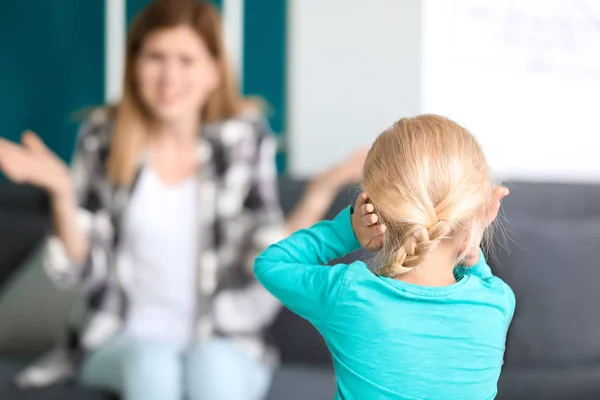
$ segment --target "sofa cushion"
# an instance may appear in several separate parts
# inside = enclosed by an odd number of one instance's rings
[[[40,190],[32,187],[2,183],[0,187],[0,248],[0,322],[0,350],[17,350],[34,351],[46,348],[63,332],[73,294],[57,291],[46,278],[39,261],[39,252],[35,252],[50,228],[50,218],[48,208],[47,196]]]
[[[516,296],[516,312],[508,335],[506,361],[508,367],[543,366],[550,367],[583,365],[600,362],[600,313],[597,308],[600,303],[600,224],[600,215],[586,219],[544,219],[532,217],[513,217],[511,208],[507,207],[506,212],[509,219],[510,242],[507,250],[498,251],[497,264],[493,271],[511,286]]]
[[[7,400],[120,400],[116,396],[99,391],[87,389],[71,385],[64,386],[56,386],[42,389],[22,390],[18,390],[14,388],[0,388],[0,399]]]
[[[538,368],[505,368],[500,377],[498,391],[498,395],[495,400],[595,400],[600,399],[600,365],[584,365],[565,368],[542,367]]]
[[[294,365],[289,365],[283,367],[275,373],[273,383],[267,400],[304,400],[308,399],[315,400],[331,400],[334,396],[336,387],[334,371],[330,368],[316,367],[306,367]]]
[[[43,238],[50,228],[50,221],[47,198],[42,191],[31,187],[2,183],[0,187],[0,244],[0,290],[7,280],[16,272],[18,268],[27,258],[33,249]]]
[[[513,181],[505,184],[511,190],[510,194],[503,202],[504,208],[510,211],[512,219],[508,220],[513,222],[513,218],[526,217],[530,218],[537,217],[563,220],[567,219],[578,220],[600,215],[600,185],[596,184],[574,183],[528,182]]]
[[[49,228],[50,222],[48,217],[39,215],[7,211],[0,211],[0,240],[2,244],[0,247],[0,290],[4,285],[17,271],[26,259],[30,256],[31,252],[42,240]]]

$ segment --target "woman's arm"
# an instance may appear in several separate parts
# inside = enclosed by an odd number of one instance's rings
[[[54,231],[63,244],[67,253],[71,259],[81,262],[84,258],[88,247],[86,239],[77,222],[77,202],[72,180],[70,176],[68,167],[51,151],[47,148],[39,137],[31,132],[26,132],[22,137],[22,144],[13,143],[0,139],[0,167],[7,177],[13,181],[37,186],[47,191],[50,198]]]
[[[300,229],[307,228],[322,220],[330,208],[340,190],[349,185],[357,182],[361,175],[367,152],[365,149],[360,149],[349,158],[320,174],[310,181],[306,190],[287,218],[285,224],[286,232],[288,235],[293,233]]]
[[[90,249],[90,236],[94,205],[90,195],[91,168],[97,160],[97,146],[87,146],[83,143],[91,134],[92,126],[86,123],[80,130],[71,169],[49,150],[37,136],[30,132],[23,136],[22,145],[8,142],[0,139],[0,167],[8,178],[16,182],[34,185],[45,189],[50,195],[53,226],[53,233],[47,240],[44,247],[43,265],[49,275],[60,287],[89,286],[100,277],[91,262]]]
[[[43,264],[47,273],[60,288],[76,288],[84,291],[94,287],[105,278],[106,267],[97,264],[103,261],[93,262],[91,253],[94,219],[94,214],[100,206],[96,200],[92,188],[92,180],[96,179],[94,168],[97,168],[98,158],[97,146],[89,146],[89,141],[96,141],[95,130],[103,128],[88,124],[84,124],[78,133],[77,140],[70,170],[68,182],[63,190],[51,195],[54,233],[48,238],[44,250]]]
[[[328,171],[313,181],[289,218],[285,221],[279,200],[278,179],[275,163],[276,143],[271,136],[266,120],[259,119],[253,123],[257,138],[255,159],[252,175],[252,185],[244,206],[252,217],[255,228],[250,239],[250,245],[244,257],[246,270],[252,271],[257,256],[272,244],[277,242],[295,231],[312,225],[324,217],[340,187],[357,180],[362,170],[364,156],[356,155],[339,166]],[[254,281],[245,288],[226,290],[216,295],[214,308],[218,310],[217,315],[227,315],[234,314],[246,316],[243,318],[229,319],[226,321],[216,321],[220,329],[234,331],[256,330],[271,323],[280,310],[281,303],[275,298],[258,282]]]
[[[89,219],[85,217],[85,213],[79,210],[78,202],[75,189],[71,179],[69,177],[64,184],[64,188],[50,195],[53,225],[56,238],[60,241],[69,260],[75,265],[81,265],[85,260],[89,251],[89,240],[86,234],[84,226],[90,224]]]

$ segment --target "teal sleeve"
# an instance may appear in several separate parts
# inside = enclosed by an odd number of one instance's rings
[[[516,306],[516,299],[514,293],[511,288],[507,285],[506,284],[507,291],[506,296],[507,294],[507,308],[508,326],[511,323],[514,316],[514,314]]]
[[[479,248],[480,256],[478,262],[474,265],[470,267],[460,266],[455,269],[455,275],[457,278],[466,275],[473,275],[478,277],[482,279],[486,279],[493,276],[490,266],[487,263],[483,251]]]
[[[327,262],[359,249],[360,245],[356,238],[351,223],[350,206],[332,220],[319,222],[309,229],[300,230],[289,237],[267,248],[255,261],[254,269],[256,277],[264,287],[283,303],[289,309],[318,326],[326,322],[336,302],[348,269],[347,265],[326,266]]]

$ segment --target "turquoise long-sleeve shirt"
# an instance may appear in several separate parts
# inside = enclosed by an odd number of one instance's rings
[[[363,261],[327,267],[328,262],[360,248],[351,225],[350,208],[346,208],[333,220],[320,222],[309,229],[301,230],[264,251],[256,260],[255,273],[258,280],[289,309],[311,322],[321,333],[331,353],[337,379],[336,400],[421,399],[450,399],[481,400],[495,397],[505,349],[506,334],[514,312],[515,302],[514,294],[508,285],[493,275],[482,254],[475,267],[457,269],[458,282],[446,287],[423,287],[373,274]]]

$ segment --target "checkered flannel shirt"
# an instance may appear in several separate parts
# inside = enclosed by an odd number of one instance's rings
[[[265,331],[278,312],[280,305],[253,277],[253,263],[256,256],[265,248],[283,237],[283,218],[278,199],[276,171],[274,161],[276,147],[265,120],[248,116],[202,126],[197,145],[199,255],[198,264],[198,313],[195,338],[199,341],[215,336],[226,338],[256,359],[268,365],[276,363],[276,353],[265,339]],[[58,346],[16,377],[16,384],[21,387],[40,387],[74,377],[85,354],[101,346],[121,331],[126,316],[128,287],[131,283],[133,265],[120,246],[119,233],[123,214],[136,183],[128,188],[117,187],[107,180],[106,163],[112,129],[111,117],[104,109],[97,109],[80,129],[72,166],[73,176],[79,204],[79,220],[90,240],[90,251],[86,261],[80,265],[71,263],[61,243],[55,236],[48,237],[44,252],[44,267],[50,277],[60,288],[74,288],[84,293],[82,310],[69,326],[65,337]]]

